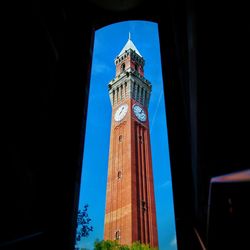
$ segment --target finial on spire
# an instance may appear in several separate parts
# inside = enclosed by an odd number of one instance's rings
[[[129,40],[131,40],[131,33],[129,31]]]

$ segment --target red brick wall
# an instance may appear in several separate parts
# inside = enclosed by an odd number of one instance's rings
[[[131,244],[132,242],[140,240],[141,242],[148,243],[152,246],[158,246],[154,192],[153,184],[152,165],[148,121],[144,123],[139,123],[137,119],[133,114],[132,107],[135,101],[131,99],[125,102],[129,105],[128,113],[122,121],[116,122],[112,119],[110,144],[108,178],[106,196],[106,207],[105,220],[104,239],[108,239],[115,240],[115,231],[120,230],[120,243],[125,244]],[[146,201],[146,210],[143,209],[142,200]],[[122,171],[122,177],[118,180],[118,171]],[[122,142],[119,141],[119,135],[122,135]],[[112,116],[115,114],[115,109]],[[141,141],[139,137],[141,135]]]
[[[125,63],[125,69],[127,69],[131,67],[133,69],[135,69],[135,65],[134,61],[130,60],[130,56],[129,55],[126,59],[121,62],[117,64],[116,65],[116,76],[117,76],[122,72],[121,67],[122,64]],[[145,76],[144,75],[143,67],[140,65],[138,65],[138,70],[137,70],[141,76]]]

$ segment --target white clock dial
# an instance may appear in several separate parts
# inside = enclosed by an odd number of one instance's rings
[[[128,105],[126,104],[124,104],[120,106],[115,113],[114,118],[115,121],[121,121],[125,116],[128,110]]]
[[[143,109],[143,108],[136,104],[134,104],[133,107],[133,111],[135,115],[140,121],[145,122],[147,118],[147,116],[144,110]]]

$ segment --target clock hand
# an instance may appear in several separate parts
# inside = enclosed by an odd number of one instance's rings
[[[120,115],[124,108],[123,106],[119,114]]]

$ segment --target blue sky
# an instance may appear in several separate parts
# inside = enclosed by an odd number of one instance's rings
[[[149,80],[152,84],[152,91],[149,106],[149,116],[153,169],[158,231],[159,245],[159,250],[177,250],[176,241],[172,190],[167,129],[165,112],[162,75],[158,32],[158,28],[156,23],[142,21],[128,21],[111,25],[96,31],[95,35],[92,68],[85,140],[79,207],[81,210],[85,204],[89,205],[88,212],[91,219],[94,230],[89,237],[83,239],[78,245],[92,250],[94,241],[103,239],[107,173],[111,117],[111,106],[108,93],[108,83],[115,75],[115,69],[114,60],[126,43],[128,39],[128,33],[131,32],[131,39],[145,60],[145,78]]]

